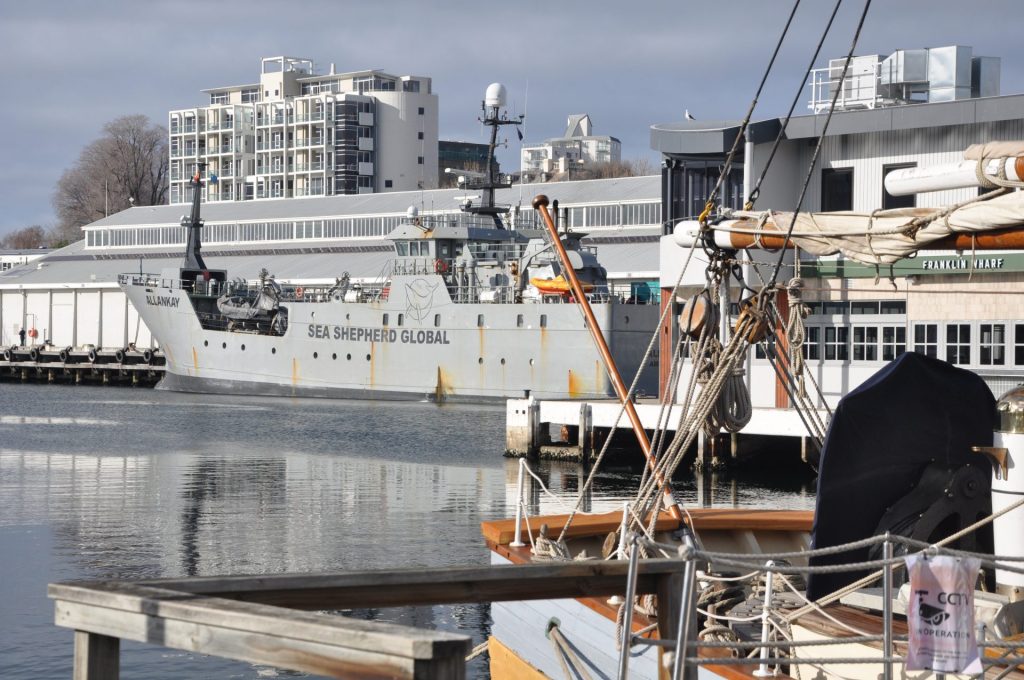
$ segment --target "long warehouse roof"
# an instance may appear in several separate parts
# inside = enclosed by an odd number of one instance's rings
[[[439,189],[433,190],[346,195],[313,198],[215,202],[203,204],[202,215],[206,222],[306,219],[342,216],[404,214],[412,205],[424,211],[439,210],[458,210],[461,198],[478,195],[477,191],[461,189]],[[661,200],[661,179],[660,175],[551,183],[521,184],[496,191],[496,204],[521,206],[521,210],[531,210],[531,203],[536,194],[546,194],[552,200],[575,205],[608,202]],[[110,227],[179,224],[182,215],[190,212],[189,204],[134,207],[91,223],[88,227]]]

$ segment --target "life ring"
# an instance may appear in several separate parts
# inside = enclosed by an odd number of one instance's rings
[[[34,338],[38,337],[38,333],[37,329],[33,328],[28,331],[28,336],[32,338]]]
[[[304,289],[300,286],[295,289],[295,295],[296,299],[302,299],[304,294]]]
[[[448,270],[448,265],[446,261],[440,258],[435,260],[434,266],[435,274],[445,274]]]

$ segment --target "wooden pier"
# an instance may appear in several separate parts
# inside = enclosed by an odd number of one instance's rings
[[[329,610],[624,595],[629,563],[601,561],[457,568],[351,572],[330,574],[211,577],[138,581],[105,581],[49,584],[49,597],[54,600],[57,624],[74,630],[74,680],[118,680],[122,639],[337,678],[464,678],[472,640],[467,635],[425,630],[382,622],[369,622],[321,612]],[[675,602],[681,594],[683,561],[660,559],[640,562],[636,593],[656,593]],[[666,616],[657,629],[661,639],[675,639],[677,620]]]
[[[114,349],[58,349],[50,347],[34,346],[30,347],[4,347],[0,353],[0,381],[47,383],[117,385],[152,387],[161,379],[165,370],[165,358],[161,352],[152,350]]]

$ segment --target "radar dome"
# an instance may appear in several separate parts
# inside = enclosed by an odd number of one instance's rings
[[[410,206],[407,210],[407,218],[411,220],[417,218],[419,212],[417,206]]]
[[[505,86],[499,83],[492,83],[487,88],[485,95],[485,105],[489,107],[504,107],[506,103],[506,90]]]

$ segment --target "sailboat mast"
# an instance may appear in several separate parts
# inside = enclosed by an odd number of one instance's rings
[[[548,197],[542,194],[534,198],[532,205],[540,213],[551,236],[553,246],[562,264],[563,271],[570,284],[573,295],[583,311],[590,331],[601,355],[615,391],[626,412],[646,460],[662,491],[664,503],[673,518],[684,523],[683,512],[674,498],[670,484],[657,468],[652,452],[650,441],[618,371],[610,350],[579,280],[559,236],[553,220],[547,209],[549,202]]]

